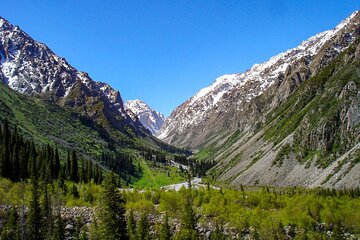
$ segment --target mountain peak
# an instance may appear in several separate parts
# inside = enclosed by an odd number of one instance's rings
[[[164,115],[157,111],[156,111],[149,106],[143,101],[139,99],[134,99],[136,100],[130,100],[126,101],[125,106],[125,108],[132,111],[138,118],[144,127],[150,130],[152,134],[156,134],[160,129],[166,119]]]

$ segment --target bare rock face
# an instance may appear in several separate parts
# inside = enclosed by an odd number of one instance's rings
[[[351,16],[343,21],[334,29],[320,33],[303,42],[297,47],[273,57],[267,62],[260,64],[256,64],[249,70],[240,74],[225,75],[218,78],[212,85],[201,90],[193,97],[175,109],[166,121],[157,136],[166,142],[181,147],[186,147],[195,149],[206,145],[209,140],[224,132],[230,132],[239,128],[244,129],[252,125],[266,113],[281,105],[301,83],[314,76],[353,42],[357,35],[360,20],[360,12],[354,12]]]
[[[138,99],[134,100],[130,100],[126,101],[125,106],[127,110],[129,110],[134,113],[144,127],[148,129],[154,135],[159,131],[163,124],[165,120],[166,119],[164,115],[159,112],[156,111],[150,107],[144,102],[141,100]]]

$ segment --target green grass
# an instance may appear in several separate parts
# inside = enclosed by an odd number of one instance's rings
[[[198,153],[196,153],[194,157],[199,161],[204,161],[213,160],[214,157],[213,157],[216,151],[213,147],[209,147],[201,149]]]
[[[139,179],[132,184],[132,187],[139,189],[148,188],[156,188],[164,186],[181,182],[186,180],[181,174],[177,168],[169,166],[155,166],[151,167],[149,162],[142,159],[138,159],[142,170],[142,173]]]

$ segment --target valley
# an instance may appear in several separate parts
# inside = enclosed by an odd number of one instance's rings
[[[0,17],[0,239],[123,239],[127,240],[160,239],[196,240],[203,239],[360,239],[360,11],[356,11],[332,29],[314,35],[296,47],[274,56],[264,63],[254,65],[243,73],[225,74],[177,107],[166,117],[141,100],[124,100],[121,93],[107,83],[93,80],[89,74],[78,70],[44,44],[35,40],[17,26]]]

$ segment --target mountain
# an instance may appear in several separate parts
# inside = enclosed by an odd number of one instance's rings
[[[59,57],[54,53],[45,45],[34,40],[18,27],[12,25],[4,19],[0,17],[0,54],[1,58],[0,71],[0,80],[11,88],[23,94],[30,95],[40,95],[64,107],[68,108],[82,116],[92,119],[98,124],[103,125],[109,132],[115,129],[124,135],[133,136],[145,136],[149,134],[148,130],[144,128],[140,123],[133,120],[125,111],[120,93],[107,84],[93,81],[87,73],[81,72],[74,68],[63,58]]]
[[[58,56],[44,44],[34,40],[17,26],[13,25],[1,17],[0,19],[0,122],[7,118],[12,126],[17,126],[29,138],[34,139],[36,143],[55,145],[59,147],[61,154],[65,154],[68,149],[75,149],[82,157],[96,161],[103,157],[105,167],[118,170],[121,165],[121,158],[126,160],[133,159],[138,152],[155,152],[160,151],[181,153],[182,152],[152,136],[151,132],[142,125],[138,118],[134,117],[132,112],[125,109],[120,92],[114,89],[106,83],[94,81],[87,73],[79,71],[70,65],[65,59]]]
[[[29,96],[38,96],[61,107],[69,110],[80,117],[92,122],[103,129],[119,144],[126,146],[143,145],[147,147],[158,148],[172,148],[153,137],[148,129],[144,128],[138,119],[133,117],[124,107],[122,98],[120,92],[114,89],[106,83],[94,81],[87,73],[79,71],[70,65],[65,59],[58,56],[45,45],[34,40],[17,26],[14,26],[3,18],[0,18],[0,81],[14,90],[22,94]]]
[[[158,132],[166,119],[164,115],[159,112],[156,111],[151,108],[144,102],[141,100],[138,99],[134,100],[130,100],[126,101],[125,106],[125,108],[131,110],[138,118],[143,126],[149,130],[154,135]]]
[[[302,82],[317,74],[326,65],[354,41],[359,21],[359,12],[355,12],[332,30],[326,31],[318,34],[301,43],[299,46],[279,54],[262,64],[256,64],[249,70],[242,73],[225,75],[217,78],[213,84],[201,90],[194,96],[176,108],[165,122],[157,136],[166,142],[180,147],[199,148],[220,133],[250,126],[264,113],[281,105]],[[265,106],[258,106],[255,99],[266,91],[270,91],[274,88],[273,97]]]
[[[321,186],[341,188],[359,186],[360,182],[359,172],[360,168],[360,90],[359,66],[360,46],[360,12],[355,12],[332,30],[320,33],[303,42],[297,47],[273,57],[267,62],[255,65],[244,73],[221,76],[210,86],[203,89],[193,97],[174,110],[160,131],[158,136],[167,142],[178,146],[201,150],[196,154],[197,159],[204,161],[214,161],[218,163],[209,173],[213,178],[236,186],[243,185],[264,185],[281,186],[298,185],[310,187]]]

